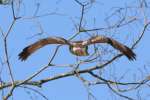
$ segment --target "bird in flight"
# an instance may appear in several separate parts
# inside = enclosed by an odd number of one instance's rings
[[[90,45],[98,43],[105,43],[110,45],[114,48],[118,50],[130,60],[132,60],[136,59],[136,55],[135,54],[130,48],[123,44],[122,44],[115,40],[111,38],[104,36],[95,36],[83,41],[70,41],[60,37],[50,37],[42,39],[24,48],[22,52],[19,55],[19,59],[23,61],[27,59],[30,55],[39,49],[49,44],[55,44],[68,45],[71,53],[77,56],[87,56],[89,55],[88,50],[88,45]]]

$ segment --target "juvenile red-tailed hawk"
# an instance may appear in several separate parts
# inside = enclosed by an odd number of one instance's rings
[[[70,49],[70,52],[75,55],[78,56],[85,56],[89,55],[88,50],[88,45],[94,44],[97,43],[106,43],[110,45],[121,52],[123,54],[130,60],[132,60],[136,59],[136,55],[135,54],[131,49],[115,40],[111,38],[103,36],[97,36],[93,37],[87,40],[83,41],[69,41],[63,38],[59,37],[50,37],[43,39],[40,40],[30,45],[23,49],[23,50],[19,55],[19,59],[23,60],[21,61],[25,60],[33,53],[37,50],[45,46],[45,45],[52,44],[57,44],[68,45]]]

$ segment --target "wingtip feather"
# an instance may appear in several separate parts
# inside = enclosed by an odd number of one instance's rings
[[[131,49],[126,46],[127,51],[126,51],[125,55],[126,55],[128,59],[132,61],[132,60],[136,60],[136,55]]]
[[[18,55],[20,60],[23,61],[25,61],[28,57],[30,54],[28,51],[28,47],[27,47],[25,48],[24,48],[22,52]]]

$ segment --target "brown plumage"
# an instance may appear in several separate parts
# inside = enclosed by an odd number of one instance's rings
[[[67,44],[67,41],[65,39],[58,37],[60,38],[56,37],[52,37],[54,38],[50,37],[48,38],[42,39],[30,45],[23,49],[23,50],[19,55],[19,59],[24,60],[26,60],[28,57],[29,56],[37,50],[48,44]]]
[[[133,60],[136,59],[136,55],[135,54],[130,48],[125,45],[122,44],[115,40],[114,39],[103,36],[97,36],[90,39],[91,42],[87,43],[89,44],[102,43],[106,43],[110,44],[110,45],[124,54],[129,60]]]
[[[87,40],[83,41],[68,41],[63,38],[59,37],[51,37],[43,39],[40,40],[34,43],[23,49],[23,50],[19,55],[19,59],[24,60],[25,60],[33,53],[37,50],[46,45],[51,44],[59,44],[68,45],[70,49],[71,53],[72,53],[77,56],[87,56],[88,54],[88,45],[94,44],[97,43],[105,43],[109,44],[113,47],[121,52],[130,60],[132,60],[136,59],[136,55],[135,54],[131,49],[124,45],[111,38],[110,38],[103,36],[97,36],[93,37]]]

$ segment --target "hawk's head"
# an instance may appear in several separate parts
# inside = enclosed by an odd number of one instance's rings
[[[72,43],[74,44],[70,45],[70,49],[71,53],[77,56],[85,56],[89,55],[88,51],[88,47],[89,46],[83,45],[80,43]]]

